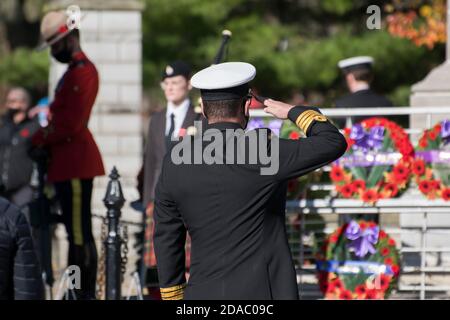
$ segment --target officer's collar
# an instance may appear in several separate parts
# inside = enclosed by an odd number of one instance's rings
[[[70,66],[72,67],[76,65],[81,61],[84,61],[86,58],[86,56],[83,51],[79,51],[75,53],[74,53],[72,57],[72,61],[70,62]]]
[[[212,128],[220,130],[233,129],[243,129],[241,125],[241,124],[234,122],[216,122],[218,123],[208,124],[207,125],[207,129]]]

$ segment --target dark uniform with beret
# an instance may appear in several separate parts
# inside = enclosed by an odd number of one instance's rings
[[[161,170],[163,159],[168,147],[172,144],[170,135],[181,136],[188,134],[189,129],[193,127],[195,121],[201,120],[201,112],[196,112],[195,108],[191,102],[190,101],[179,132],[174,132],[175,126],[174,118],[171,117],[172,121],[166,121],[166,109],[154,113],[151,118],[147,136],[142,171],[143,183],[142,198],[144,207],[149,208],[147,216],[146,214],[144,244],[142,279],[145,285],[158,287],[156,264],[152,240],[153,228],[153,220],[152,211],[156,184]],[[162,80],[172,77],[178,76],[182,76],[189,80],[191,75],[191,69],[189,65],[183,61],[178,60],[167,65],[162,74]],[[167,128],[169,132],[166,136]]]
[[[285,229],[285,205],[288,181],[321,167],[340,157],[346,149],[345,139],[333,125],[315,108],[296,106],[289,111],[289,118],[306,133],[307,138],[298,140],[279,139],[279,170],[275,175],[260,175],[260,169],[265,166],[259,162],[255,164],[173,164],[170,153],[166,154],[156,191],[155,208],[156,233],[154,237],[162,299],[298,299],[296,276]],[[190,279],[186,285],[184,263],[185,255],[184,246],[187,230],[192,238]],[[207,129],[215,128],[225,136],[225,129],[242,129],[238,123],[220,122],[208,125]],[[203,136],[189,137],[184,139],[201,139],[203,150],[208,144],[208,131]],[[202,98],[212,97],[211,91],[202,90]],[[227,89],[216,93],[225,99]],[[260,147],[270,150],[270,140]],[[245,139],[244,133],[240,134],[236,130],[238,139]],[[233,94],[241,90],[230,89]]]

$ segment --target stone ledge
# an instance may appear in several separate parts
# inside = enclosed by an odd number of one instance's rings
[[[448,60],[432,70],[425,78],[425,79],[413,85],[411,89],[412,93],[427,92],[442,92],[442,91],[446,92],[450,91],[450,60]]]

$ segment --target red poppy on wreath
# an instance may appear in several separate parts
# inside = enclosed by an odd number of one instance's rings
[[[362,200],[365,202],[370,203],[375,203],[378,199],[379,198],[377,192],[373,190],[368,190],[364,192],[363,192],[362,196]]]
[[[330,178],[335,185],[337,193],[345,198],[356,198],[372,204],[380,199],[398,197],[406,188],[411,176],[411,164],[414,154],[414,149],[409,140],[408,135],[399,125],[385,118],[374,117],[365,120],[349,128],[344,129],[345,138],[352,143],[343,156],[334,163],[331,169]],[[348,184],[353,184],[354,190],[352,191]]]
[[[289,135],[289,139],[295,140],[300,139],[300,134],[298,132],[294,131],[292,131]]]
[[[401,163],[398,164],[398,165],[393,168],[393,172],[395,180],[396,181],[403,181],[407,179],[410,172],[407,166]]]
[[[327,246],[319,246],[322,260],[316,260],[317,266],[317,276],[320,288],[326,299],[385,299],[398,282],[400,258],[399,253],[395,246],[395,241],[384,231],[379,229],[378,225],[372,221],[353,221],[339,227],[326,238]],[[371,249],[362,253],[360,245],[364,241]],[[362,242],[361,237],[368,237]]]
[[[336,243],[338,239],[338,236],[336,235],[334,235],[330,237],[330,243]]]
[[[395,275],[397,275],[399,272],[399,267],[396,265],[392,265],[391,268]]]
[[[446,201],[450,200],[450,188],[446,188],[442,190],[442,198]]]
[[[355,287],[355,293],[359,296],[364,296],[366,293],[367,289],[365,285],[359,285]]]
[[[353,185],[356,191],[365,190],[366,188],[366,184],[364,180],[355,180],[354,182],[353,180]]]
[[[380,276],[376,278],[374,282],[376,286],[380,286],[379,287],[382,291],[386,291],[388,288],[392,277],[390,276],[384,275],[386,274],[381,274]]]
[[[428,133],[428,138],[432,140],[436,140],[438,136],[437,132],[434,130],[430,131]]]
[[[426,180],[419,182],[419,188],[422,193],[427,194],[432,190],[430,182]]]
[[[398,187],[396,184],[390,183],[386,183],[388,184],[384,185],[383,189],[380,193],[382,194],[383,198],[391,198],[396,196],[398,192]]]
[[[344,300],[351,300],[353,297],[351,291],[347,290],[342,290],[339,296],[339,299]]]
[[[420,191],[430,200],[440,198],[446,201],[450,201],[450,193],[448,190],[450,186],[449,176],[447,170],[449,164],[448,149],[448,144],[450,141],[450,120],[444,120],[428,130],[424,130],[419,140],[416,152],[416,158],[412,166],[415,181]]]
[[[419,142],[419,146],[423,149],[427,148],[428,146],[428,142],[426,138],[424,139],[420,139]]]
[[[331,170],[330,176],[332,180],[332,181],[339,182],[344,180],[345,174],[344,176],[344,171],[341,167],[337,166],[333,166]]]
[[[340,187],[339,191],[343,196],[345,198],[351,198],[353,194],[355,191],[354,185],[352,184],[347,184]]]
[[[420,176],[424,174],[425,174],[425,162],[422,160],[424,159],[417,159],[413,162],[412,166],[412,170],[413,174]]]

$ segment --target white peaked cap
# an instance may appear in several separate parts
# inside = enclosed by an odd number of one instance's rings
[[[360,65],[364,65],[366,64],[371,65],[374,63],[374,59],[372,57],[368,56],[356,56],[358,57],[353,57],[339,61],[338,64],[339,68],[343,69]]]
[[[256,70],[254,66],[248,63],[242,62],[226,62],[208,67],[198,72],[192,76],[191,81],[192,86],[198,89],[210,90],[223,89],[235,87],[245,84],[253,80],[256,74]]]

